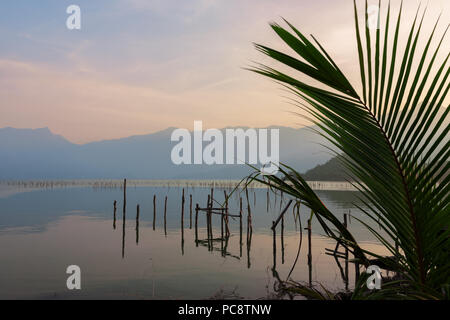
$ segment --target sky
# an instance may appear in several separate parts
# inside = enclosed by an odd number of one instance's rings
[[[203,120],[203,128],[220,128],[228,126],[266,127],[272,125],[298,127],[308,123],[291,113],[296,109],[288,103],[287,94],[276,83],[243,69],[256,61],[276,66],[253,48],[252,42],[266,44],[291,54],[271,30],[268,23],[273,21],[281,23],[281,17],[286,18],[306,34],[313,34],[321,42],[353,84],[359,90],[359,73],[353,21],[353,2],[349,0],[182,0],[62,0],[20,1],[6,0],[0,3],[0,127],[32,128],[49,127],[52,132],[62,135],[72,142],[79,143],[151,133],[171,127],[192,129],[194,120]],[[429,0],[423,35],[428,34],[441,11],[441,23],[437,29],[439,37],[450,20],[450,0]],[[81,7],[81,30],[70,30],[66,28],[67,8],[71,3]],[[404,22],[401,37],[405,39],[408,25],[421,1],[409,0],[405,2]],[[448,54],[450,45],[447,40],[440,51]],[[398,9],[400,1],[392,0],[392,7]],[[362,15],[364,2],[358,1]],[[423,39],[418,47],[425,45]],[[379,1],[368,1],[373,5]]]

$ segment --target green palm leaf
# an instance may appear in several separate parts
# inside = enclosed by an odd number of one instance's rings
[[[450,127],[448,119],[449,106],[444,104],[450,85],[448,81],[450,70],[448,64],[449,54],[439,65],[437,71],[433,73],[435,63],[445,36],[445,32],[430,56],[438,22],[426,40],[425,48],[421,51],[417,49],[425,16],[425,11],[419,21],[419,9],[411,26],[403,54],[398,52],[399,32],[401,25],[401,7],[396,20],[396,30],[390,31],[391,8],[389,4],[385,24],[374,30],[369,29],[367,12],[365,16],[364,39],[362,38],[356,1],[354,1],[354,11],[356,39],[363,93],[359,95],[343,73],[315,37],[312,42],[286,20],[288,28],[284,28],[277,24],[270,24],[273,30],[299,57],[292,56],[256,43],[257,50],[277,61],[325,85],[325,89],[310,85],[288,74],[265,65],[257,65],[250,70],[280,82],[302,101],[298,106],[306,112],[309,119],[320,128],[322,134],[336,147],[342,161],[356,179],[355,185],[361,192],[361,197],[366,205],[364,211],[366,215],[378,223],[387,236],[383,236],[372,228],[367,226],[396,258],[394,267],[409,281],[410,291],[417,295],[439,297],[442,288],[450,282],[450,238],[449,178],[446,174],[449,170],[450,142],[448,138]],[[341,239],[362,263],[367,264],[370,258],[377,255],[361,249],[353,237],[324,205],[299,174],[289,167],[281,165],[281,174],[285,177],[267,176],[254,178],[296,198],[312,209],[327,234],[336,239]],[[400,254],[392,245],[396,241],[401,246]],[[332,231],[330,224],[338,230]]]

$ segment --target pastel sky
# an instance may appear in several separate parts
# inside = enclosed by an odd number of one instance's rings
[[[262,127],[272,125],[301,126],[306,122],[290,113],[297,110],[286,102],[285,94],[277,84],[244,70],[252,61],[270,62],[253,49],[252,42],[267,44],[287,51],[269,28],[268,21],[278,21],[284,16],[306,34],[314,33],[359,90],[359,79],[351,0],[120,0],[72,0],[20,1],[0,1],[0,127],[36,128],[46,127],[76,143],[148,133],[171,127],[192,128],[194,120],[203,120],[204,127],[249,126]],[[424,31],[425,36],[432,27],[439,13],[443,11],[438,36],[450,20],[450,0],[430,0]],[[81,30],[68,30],[65,23],[67,18],[66,9],[71,3],[81,6]],[[410,23],[420,1],[406,0],[404,22]],[[448,53],[450,40],[443,44],[442,53]],[[392,0],[393,7],[398,8],[400,1]],[[359,8],[363,10],[363,2],[359,1]],[[403,37],[407,30],[405,24],[402,33]]]

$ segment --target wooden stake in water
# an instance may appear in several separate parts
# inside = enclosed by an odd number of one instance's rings
[[[209,206],[208,215],[209,231],[210,233],[209,237],[210,245],[210,250],[213,251],[213,235],[212,218],[212,201],[211,204],[210,208]]]
[[[190,194],[190,221],[189,228],[192,229],[192,194]]]
[[[156,195],[154,195],[153,200],[153,227],[152,225],[154,231],[155,229],[156,213]]]
[[[184,256],[184,212],[185,196],[185,192],[183,187],[182,194],[182,202],[181,219],[181,237],[182,253]]]
[[[246,187],[246,191],[247,207],[248,212],[247,223],[247,235],[252,232],[252,225],[251,210],[248,195],[248,190]]]
[[[118,201],[114,200],[113,207],[113,228],[115,231],[116,227],[116,216],[117,206],[117,202]]]
[[[138,244],[139,240],[139,222],[140,208],[139,204],[137,204],[136,213],[136,229],[135,227],[136,233],[136,244]]]
[[[224,231],[224,219],[223,210],[221,213],[220,219],[221,217],[221,241],[222,255],[223,253],[223,247]]]
[[[124,178],[123,187],[123,212],[125,212],[126,208],[126,184],[127,180],[125,179]]]
[[[181,213],[181,226],[183,230],[184,228],[184,212],[185,196],[185,192],[183,187],[182,192],[182,196]]]
[[[228,203],[228,198],[227,193],[224,189],[225,203],[225,223],[226,237],[228,237],[230,236],[229,223]],[[223,217],[223,213],[222,211],[222,215]]]
[[[197,248],[198,246],[198,217],[199,205],[197,202],[195,212],[195,241]]]
[[[207,206],[207,210],[205,215],[206,219],[207,235],[208,248],[209,252],[211,250],[210,245],[210,228],[209,213],[209,209],[211,196],[209,195],[208,194]]]
[[[239,226],[240,233],[239,231],[240,237],[240,257],[242,257],[242,244],[243,246],[242,237],[243,239],[242,234],[243,230],[242,225],[242,214],[243,216],[242,209],[242,197],[240,197],[240,203],[239,220],[240,223]]]

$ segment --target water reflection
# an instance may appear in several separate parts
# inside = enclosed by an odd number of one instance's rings
[[[189,218],[182,205],[182,190],[174,188],[124,188],[117,190],[100,190],[94,192],[87,188],[60,190],[35,191],[0,199],[0,254],[2,261],[0,268],[0,297],[69,298],[75,296],[65,288],[67,264],[78,264],[82,269],[84,287],[80,295],[86,298],[154,297],[159,298],[209,298],[219,290],[238,290],[239,295],[248,298],[261,298],[266,296],[268,287],[275,287],[279,280],[289,278],[310,283],[319,281],[330,289],[350,287],[355,276],[342,259],[326,255],[326,249],[334,249],[335,244],[319,236],[315,224],[311,224],[311,232],[304,235],[304,241],[312,240],[298,252],[298,246],[303,237],[301,229],[310,213],[294,209],[282,217],[275,233],[270,230],[271,223],[280,215],[280,202],[284,207],[289,199],[269,196],[264,189],[233,195],[224,206],[223,214],[217,214],[229,191],[202,189],[185,189],[185,197],[189,196]],[[114,232],[117,227],[117,207],[122,205],[122,232]],[[324,202],[338,212],[343,206],[323,196]],[[314,255],[311,264],[307,263],[309,245]],[[29,233],[23,228],[41,227],[39,232]],[[348,216],[351,230],[357,230]],[[291,272],[292,264],[297,260],[296,268]],[[352,214],[357,214],[356,209],[352,208]],[[210,208],[209,213],[201,208]]]

